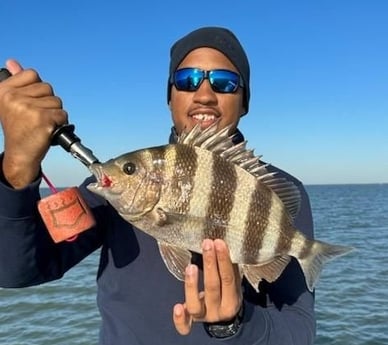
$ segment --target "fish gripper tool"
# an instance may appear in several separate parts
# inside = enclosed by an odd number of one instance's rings
[[[89,207],[83,199],[82,195],[77,187],[73,187],[58,191],[54,189],[53,194],[39,200],[37,207],[51,237],[55,243],[66,241],[72,241],[76,240],[79,234],[93,227],[96,223],[92,212]],[[81,144],[81,139],[74,134],[74,125],[70,124],[65,124],[55,129],[52,135],[51,145],[59,145],[88,167],[94,163],[98,163],[98,159],[93,154],[91,150]],[[0,68],[0,82],[10,77],[11,73],[6,68]]]
[[[68,152],[70,153],[78,160],[88,167],[92,164],[100,161],[95,157],[92,151],[81,143],[81,139],[74,133],[75,126],[71,124],[65,124],[55,129],[52,135],[51,145],[59,145]],[[6,79],[11,76],[10,72],[5,68],[0,68],[0,82]]]

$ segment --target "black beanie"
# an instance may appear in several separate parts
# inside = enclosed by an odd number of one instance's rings
[[[216,49],[225,55],[233,64],[237,69],[244,83],[244,97],[243,104],[245,108],[245,114],[247,113],[249,108],[250,90],[249,84],[250,76],[250,70],[248,58],[241,44],[235,35],[228,29],[220,27],[204,27],[193,31],[177,41],[171,48],[170,53],[170,62],[167,95],[167,100],[169,103],[171,95],[171,85],[170,81],[173,74],[186,55],[196,48],[207,47]]]

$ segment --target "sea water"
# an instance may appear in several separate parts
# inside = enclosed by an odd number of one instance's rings
[[[357,251],[326,264],[316,288],[317,345],[388,345],[388,184],[372,184],[368,185],[312,185],[306,187],[310,198],[313,212],[316,238],[333,243],[355,246]],[[100,320],[96,304],[96,276],[99,252],[96,251],[68,273],[61,280],[34,287],[19,289],[0,289],[0,345],[97,345]]]

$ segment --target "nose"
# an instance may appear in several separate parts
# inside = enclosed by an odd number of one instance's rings
[[[212,104],[217,103],[217,97],[216,93],[212,90],[210,83],[208,79],[205,79],[194,93],[193,98],[194,102],[197,102],[203,104]]]

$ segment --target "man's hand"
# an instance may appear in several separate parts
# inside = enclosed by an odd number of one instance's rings
[[[41,163],[50,146],[52,133],[55,128],[67,122],[67,114],[62,108],[62,100],[55,95],[50,84],[42,82],[37,72],[33,70],[23,70],[22,66],[15,60],[8,60],[6,66],[13,76],[0,83],[0,120],[4,134],[4,148],[3,171],[5,177],[10,184],[16,188],[22,188],[34,180],[38,175]]]
[[[237,265],[232,264],[227,246],[224,241],[219,239],[213,240],[205,239],[202,245],[203,257],[204,291],[199,291],[198,284],[199,279],[198,267],[194,265],[189,265],[186,270],[185,287],[185,302],[181,304],[175,304],[173,311],[173,318],[176,329],[182,335],[186,335],[190,333],[191,327],[193,322],[210,322],[210,323],[227,321],[233,319],[238,313],[242,304],[242,298],[241,279]]]

